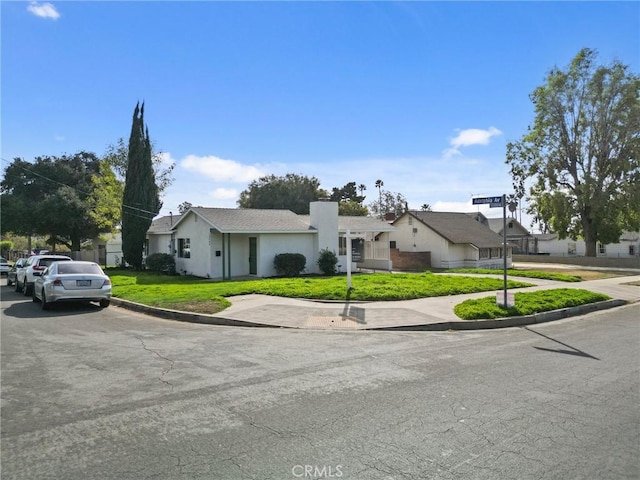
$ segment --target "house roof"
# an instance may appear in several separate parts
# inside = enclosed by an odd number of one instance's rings
[[[502,234],[503,226],[503,218],[488,218],[488,227],[493,231],[498,234]],[[514,225],[511,232],[515,233],[518,231],[524,235],[528,235],[529,233],[527,229],[514,218],[510,217],[506,219],[508,225],[510,222]]]
[[[444,212],[416,211],[411,210],[402,215],[398,220],[406,215],[411,215],[443,237],[450,242],[456,244],[471,244],[479,248],[488,248],[499,247],[503,245],[503,238],[472,217],[465,213]]]
[[[211,227],[222,233],[312,233],[316,231],[310,228],[309,223],[296,214],[289,210],[264,209],[216,208],[192,207],[189,211],[206,221]],[[186,213],[180,220],[186,218]]]
[[[352,232],[373,232],[375,233],[395,231],[397,229],[387,222],[374,217],[362,216],[338,216],[338,232],[345,232],[349,230]],[[310,223],[310,215],[297,215],[301,218],[308,224]]]
[[[166,234],[171,233],[171,230],[182,216],[183,215],[171,215],[157,218],[153,220],[151,225],[147,232],[149,234]]]

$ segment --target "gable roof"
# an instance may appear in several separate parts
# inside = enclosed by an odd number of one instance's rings
[[[488,227],[493,231],[498,234],[502,234],[503,226],[503,218],[488,218]],[[519,231],[522,234],[529,234],[528,230],[519,222],[515,218],[509,217],[505,220],[507,221],[507,226],[511,221],[513,224],[511,231],[515,233]]]
[[[470,244],[480,248],[490,248],[503,246],[503,238],[466,213],[418,211],[411,210],[404,213],[394,224],[406,215],[411,215],[453,244]]]
[[[305,222],[300,216],[289,210],[267,209],[214,208],[192,207],[174,226],[180,223],[189,213],[193,213],[204,220],[214,229],[222,233],[315,233],[315,230],[309,227],[309,221]]]
[[[181,219],[182,215],[172,215],[168,216],[165,216],[154,219],[152,223],[147,232],[149,234],[167,234],[171,233],[172,229],[180,219]]]

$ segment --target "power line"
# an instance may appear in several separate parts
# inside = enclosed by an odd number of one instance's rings
[[[2,161],[15,166],[33,175],[41,178],[54,184],[67,187],[77,192],[86,196],[90,196],[91,193],[82,190],[78,188],[50,178],[39,173],[29,169],[25,167],[21,164],[17,164],[8,160],[4,158],[0,157]],[[152,218],[159,214],[158,213],[138,207],[135,207],[130,205],[122,204],[123,210],[126,208],[147,214],[152,215],[151,219]],[[136,216],[138,218],[149,219],[148,217],[144,217],[139,215],[135,215],[130,212],[126,212],[130,215]],[[25,163],[30,163],[23,160],[21,161]]]

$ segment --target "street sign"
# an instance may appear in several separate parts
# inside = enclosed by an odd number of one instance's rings
[[[489,204],[490,208],[499,207],[503,207],[502,200],[503,196],[495,196],[491,197],[480,197],[471,199],[473,205],[485,204]]]

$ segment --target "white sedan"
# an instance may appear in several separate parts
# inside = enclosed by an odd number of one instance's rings
[[[33,293],[33,302],[40,301],[43,310],[48,309],[49,305],[54,302],[73,301],[98,302],[101,308],[109,307],[112,287],[110,279],[103,271],[99,265],[93,262],[81,261],[61,261],[51,263],[41,275],[35,278]]]

